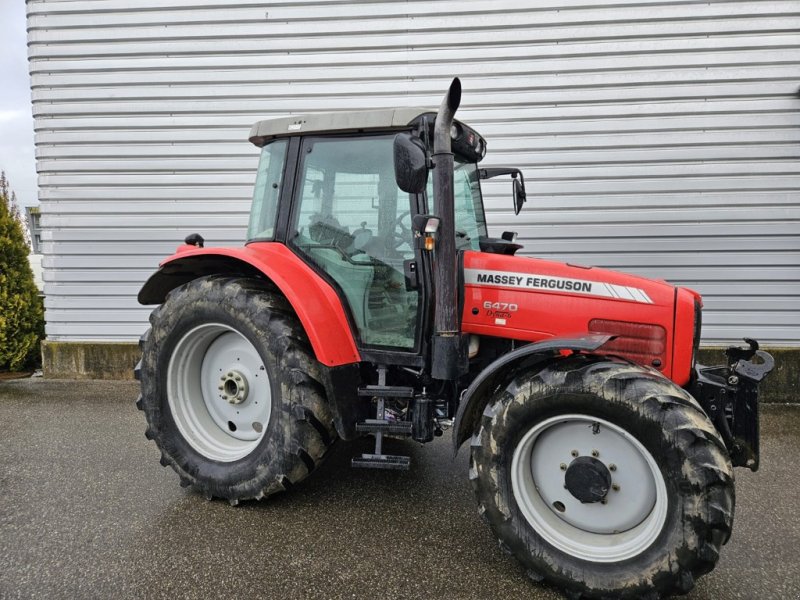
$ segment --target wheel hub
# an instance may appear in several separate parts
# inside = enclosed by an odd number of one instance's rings
[[[249,392],[249,386],[246,378],[241,372],[233,370],[226,373],[220,377],[220,384],[218,387],[222,399],[227,401],[230,405],[236,405],[240,404],[246,400]]]
[[[593,503],[602,501],[608,493],[612,481],[610,472],[606,465],[596,458],[587,456],[580,456],[571,462],[565,473],[565,486],[571,495],[583,503]]]

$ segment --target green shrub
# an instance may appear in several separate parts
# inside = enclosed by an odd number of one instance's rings
[[[43,302],[35,285],[28,257],[30,250],[26,242],[23,223],[19,215],[14,196],[3,173],[0,177],[0,370],[18,371],[36,366],[40,359],[40,341],[44,335]]]

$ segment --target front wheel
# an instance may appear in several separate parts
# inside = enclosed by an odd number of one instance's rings
[[[553,582],[577,597],[657,597],[689,592],[696,578],[714,568],[721,545],[727,541],[732,527],[734,496],[732,468],[724,446],[710,421],[691,397],[660,374],[620,361],[577,356],[555,362],[536,373],[517,373],[490,399],[472,443],[470,474],[482,514],[504,546],[526,566],[533,577]]]

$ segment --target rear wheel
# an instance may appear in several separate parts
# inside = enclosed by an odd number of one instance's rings
[[[138,370],[142,393],[136,405],[144,411],[148,422],[147,437],[154,440],[162,453],[161,462],[177,471],[183,486],[193,486],[209,497],[223,497],[234,503],[241,499],[258,498],[283,490],[304,478],[319,465],[336,436],[332,416],[325,400],[319,366],[311,354],[305,334],[283,298],[270,292],[257,281],[213,276],[195,280],[173,291],[164,304],[151,314],[152,328],[142,338],[143,357]]]
[[[660,374],[619,361],[578,356],[554,362],[537,373],[520,373],[490,399],[472,443],[470,474],[482,514],[499,538],[501,546],[515,555],[536,579],[545,579],[568,590],[574,597],[656,597],[689,592],[696,578],[714,568],[721,545],[727,541],[732,527],[734,496],[732,468],[724,446],[710,421],[691,397]]]

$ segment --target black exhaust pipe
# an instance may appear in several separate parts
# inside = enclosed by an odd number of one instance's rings
[[[451,127],[461,99],[461,84],[459,78],[454,78],[439,108],[434,125],[433,162],[434,213],[440,218],[440,224],[435,256],[435,295],[434,332],[431,372],[433,378],[441,380],[453,380],[463,371],[464,355],[459,326],[455,237],[454,192],[454,158],[451,148]]]

